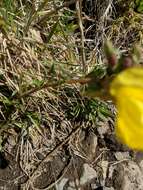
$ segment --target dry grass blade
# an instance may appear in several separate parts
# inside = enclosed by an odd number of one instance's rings
[[[63,3],[64,4],[60,6],[55,8],[55,9],[50,11],[40,18],[39,17],[39,21],[35,24],[39,25],[42,25],[46,22],[49,17],[50,16],[56,14],[57,12],[58,11],[66,7],[68,7],[77,1],[75,0],[69,0],[71,1],[67,1]]]
[[[24,34],[26,35],[28,31],[31,24],[37,16],[38,12],[42,10],[43,8],[44,10],[44,8],[48,2],[48,0],[44,0],[39,6],[36,11],[35,8],[35,7],[32,9],[29,17],[27,23],[24,28]]]

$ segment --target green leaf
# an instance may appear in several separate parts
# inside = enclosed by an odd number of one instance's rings
[[[135,0],[135,11],[139,13],[143,13],[143,0]]]
[[[38,80],[39,79],[35,79],[31,82],[37,87],[39,87],[43,85],[44,81]]]

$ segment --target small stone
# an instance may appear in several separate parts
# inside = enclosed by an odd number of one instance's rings
[[[97,174],[95,170],[87,164],[84,164],[83,168],[84,167],[82,178],[81,176],[80,180],[80,184],[83,185],[91,180],[96,177],[97,177]]]

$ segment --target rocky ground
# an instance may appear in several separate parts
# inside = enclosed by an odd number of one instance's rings
[[[8,167],[4,169],[0,169],[0,189],[11,190],[16,190],[20,189],[27,190],[48,190],[46,189],[55,190],[121,190],[143,190],[143,154],[140,152],[134,152],[121,144],[116,140],[113,129],[113,123],[111,119],[101,122],[100,121],[98,128],[94,129],[86,128],[84,130],[83,126],[78,126],[67,136],[55,146],[54,139],[49,141],[48,137],[40,135],[34,136],[35,140],[32,141],[25,136],[23,139],[19,140],[19,144],[16,144],[13,130],[9,135],[8,141],[5,144],[5,158],[9,161]]]

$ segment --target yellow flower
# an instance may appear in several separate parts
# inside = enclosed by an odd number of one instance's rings
[[[139,150],[143,150],[143,67],[134,67],[125,70],[118,74],[113,80],[110,87],[110,93],[115,99],[118,112],[117,114],[116,129],[116,134],[117,136],[120,140],[131,148]]]

